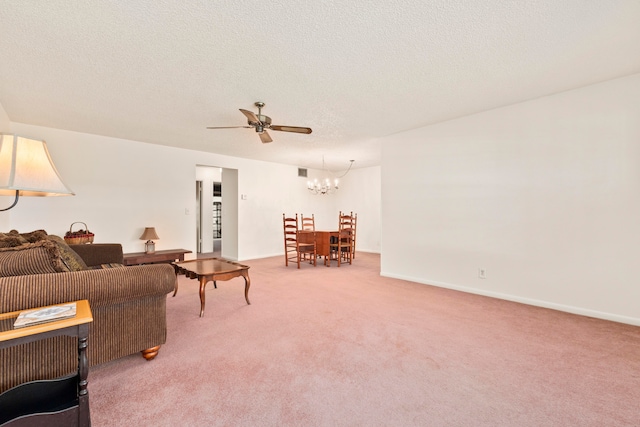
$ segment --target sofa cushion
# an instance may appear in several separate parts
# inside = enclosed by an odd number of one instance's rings
[[[20,246],[5,248],[0,248],[0,277],[62,272],[66,272],[70,271],[63,262],[61,257],[59,248],[54,242],[47,240],[42,240],[32,243],[27,243]]]

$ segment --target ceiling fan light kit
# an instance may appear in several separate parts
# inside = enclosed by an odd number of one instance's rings
[[[297,133],[308,134],[312,133],[312,128],[303,127],[276,125],[272,125],[272,121],[270,117],[262,114],[262,109],[266,103],[258,101],[253,104],[258,108],[258,113],[256,114],[252,111],[241,109],[240,110],[246,117],[248,121],[248,126],[207,127],[207,129],[218,129],[241,128],[254,128],[263,143],[269,143],[273,141],[268,132],[267,131],[268,129],[276,131],[290,132]]]

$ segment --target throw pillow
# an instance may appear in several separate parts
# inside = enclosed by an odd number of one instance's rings
[[[58,246],[49,240],[43,240],[33,243],[29,243],[19,246],[7,248],[0,248],[0,277],[61,272],[68,272],[69,270],[62,261]]]
[[[12,237],[7,233],[0,233],[0,248],[12,247],[13,245]]]
[[[90,267],[90,269],[103,269],[118,268],[122,268],[126,267],[122,264],[118,263],[108,263],[106,264],[101,264],[97,266]]]
[[[70,271],[79,271],[88,269],[88,267],[82,258],[72,249],[69,246],[61,237],[54,235],[47,235],[46,239],[53,242],[59,248],[62,261]]]
[[[46,231],[44,230],[37,230],[27,233],[20,233],[20,235],[26,242],[30,243],[34,243],[41,240],[46,239],[48,235]],[[11,231],[17,233],[17,231],[13,230]]]
[[[47,235],[46,231],[42,230],[37,230],[27,233],[20,233],[16,230],[12,230],[8,233],[0,233],[0,248],[5,247],[13,247],[22,245],[26,243],[33,243],[40,240],[45,239]]]
[[[1,233],[0,240],[0,247],[12,247],[19,246],[29,242],[15,230],[12,230],[8,233]]]

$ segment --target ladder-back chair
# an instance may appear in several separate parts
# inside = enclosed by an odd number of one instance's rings
[[[311,214],[311,216],[306,216],[305,218],[304,214],[300,214],[300,219],[301,221],[300,226],[300,230],[311,231],[315,231],[315,223],[314,214]]]
[[[351,231],[351,257],[355,259],[356,247],[356,240],[357,218],[357,213],[350,212],[349,214],[344,213],[340,210],[339,217],[343,228],[349,228]]]
[[[355,233],[353,219],[353,215],[347,215],[340,212],[339,215],[339,221],[338,236],[330,246],[331,252],[331,259],[337,260],[338,267],[340,266],[342,261],[348,262],[350,264],[352,263],[354,243],[354,237]]]
[[[356,250],[356,240],[357,218],[357,212],[355,215],[352,211],[350,214],[351,230],[351,241],[352,245],[351,254],[352,258],[355,258]]]
[[[308,232],[315,232],[315,221],[314,214],[311,214],[311,216],[306,216],[301,213],[300,216],[300,227],[299,231]],[[304,260],[310,259],[311,254],[306,252],[302,254]],[[309,258],[306,256],[309,255]]]
[[[316,266],[316,248],[315,237],[313,231],[299,231],[299,225],[298,214],[295,214],[295,217],[287,217],[283,212],[283,227],[284,235],[285,257],[285,264],[287,267],[290,261],[296,262],[299,269],[300,268],[301,256],[308,254],[312,257],[313,265]]]

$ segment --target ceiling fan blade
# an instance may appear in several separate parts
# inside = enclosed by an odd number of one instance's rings
[[[303,127],[283,126],[279,125],[273,125],[269,128],[276,131],[292,132],[305,134],[309,134],[313,133],[311,128]]]
[[[252,126],[228,126],[226,127],[207,127],[207,129],[224,129],[241,128],[252,128]]]
[[[239,110],[247,117],[250,122],[260,122],[260,121],[256,115],[256,114],[250,111],[242,109]]]
[[[260,138],[263,144],[264,143],[269,143],[273,141],[267,132],[266,130],[260,133],[259,134]]]

